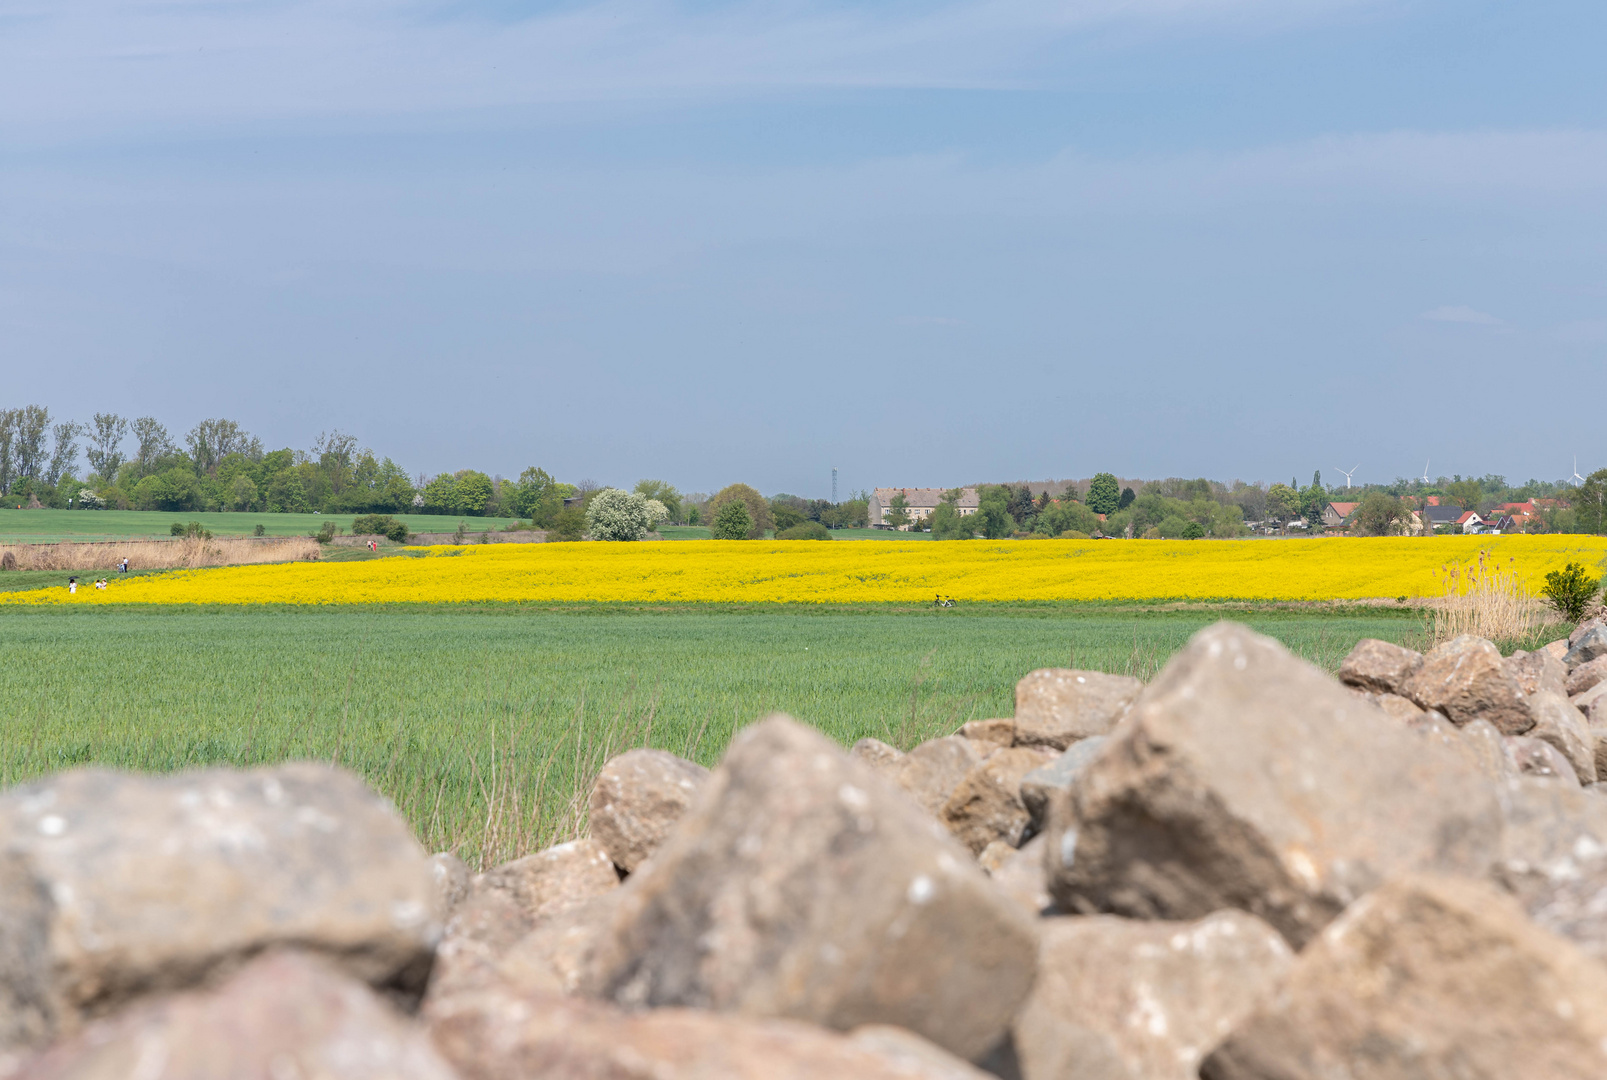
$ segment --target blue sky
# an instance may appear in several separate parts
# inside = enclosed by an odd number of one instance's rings
[[[155,414],[180,431],[204,416],[229,415],[277,446],[339,426],[415,471],[541,465],[565,478],[625,484],[649,475],[702,491],[740,480],[772,492],[827,495],[833,465],[846,488],[1092,475],[1284,479],[1361,462],[1358,483],[1429,471],[1554,478],[1607,463],[1607,237],[1607,4],[1553,0],[1014,0],[884,4],[321,0],[0,0],[0,403],[44,402],[61,415]]]

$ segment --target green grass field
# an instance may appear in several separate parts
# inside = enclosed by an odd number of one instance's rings
[[[0,614],[0,783],[87,763],[151,770],[317,758],[353,767],[398,803],[431,848],[456,848],[473,864],[504,860],[569,835],[582,826],[583,796],[603,759],[633,745],[651,744],[712,764],[737,728],[773,710],[790,712],[847,745],[868,734],[906,747],[972,719],[1011,713],[1014,682],[1033,667],[1071,665],[1151,676],[1188,636],[1220,613],[1052,606],[926,611],[723,608],[651,611],[619,607],[349,609],[11,609]],[[1391,614],[1244,611],[1237,615],[1329,669],[1364,635],[1399,640],[1421,633],[1418,620]]]
[[[198,521],[216,535],[250,535],[259,523],[270,536],[309,535],[329,520],[348,533],[354,516],[280,513],[222,513],[92,510],[17,510],[14,503],[0,506],[0,543],[38,543],[65,540],[85,541],[110,540],[169,535],[172,523]],[[415,532],[453,532],[461,519],[471,533],[501,528],[514,522],[512,518],[486,518],[407,514],[395,516]]]

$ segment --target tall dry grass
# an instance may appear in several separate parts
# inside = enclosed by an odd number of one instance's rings
[[[1541,619],[1541,605],[1518,576],[1511,558],[1503,566],[1487,551],[1480,551],[1476,560],[1465,564],[1457,562],[1442,566],[1439,577],[1443,593],[1432,604],[1432,644],[1439,644],[1464,634],[1471,634],[1498,642],[1510,642],[1529,638]]]
[[[219,538],[185,537],[166,539],[0,546],[0,561],[10,569],[49,571],[115,571],[125,557],[133,570],[213,567],[294,561],[316,561],[320,556],[320,544],[311,537],[259,538]]]

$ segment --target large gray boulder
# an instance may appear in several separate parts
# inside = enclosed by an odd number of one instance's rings
[[[1566,683],[1569,677],[1569,672],[1557,657],[1543,649],[1535,652],[1519,652],[1504,660],[1503,665],[1525,695],[1532,695],[1544,691],[1567,697]]]
[[[249,771],[216,769],[156,777],[81,769],[11,789],[0,799],[0,1049],[39,1045],[142,994],[186,988],[267,948],[286,945],[323,953],[360,980],[414,994],[423,991],[445,909],[430,859],[393,807],[346,771],[302,763]]]
[[[1524,734],[1534,723],[1522,690],[1505,665],[1498,649],[1490,641],[1470,635],[1463,635],[1437,647],[1425,656],[1423,664],[1405,682],[1402,692],[1423,708],[1437,710],[1459,726],[1479,718],[1488,721],[1504,735]]]
[[[804,1020],[841,1030],[877,1023],[902,1026],[970,1060],[999,1042],[1032,981],[1036,946],[1034,921],[989,881],[967,850],[898,791],[815,731],[779,716],[745,729],[664,848],[623,887],[609,932],[598,941],[585,989],[629,1008],[680,1006]]]
[[[1051,747],[1061,751],[1080,739],[1107,734],[1128,710],[1143,688],[1142,682],[1133,677],[1070,669],[1042,669],[1029,673],[1016,684],[1015,744]]]
[[[1192,920],[1226,907],[1242,908],[1268,921],[1298,948],[1351,903],[1389,878],[1417,867],[1480,874],[1490,865],[1499,841],[1500,817],[1494,789],[1465,758],[1424,738],[1356,697],[1313,666],[1290,655],[1282,645],[1234,623],[1219,623],[1198,633],[1152,683],[1125,722],[1050,815],[1051,891],[1064,910]]]
[[[1192,923],[1134,921],[1107,916],[1048,919],[1042,926],[1038,979],[1014,1026],[1014,1044],[1024,1080],[1196,1080],[1200,1060],[1244,1019],[1275,993],[1293,963],[1293,955],[1276,930],[1245,912],[1222,911]]]
[[[98,1022],[56,1045],[24,1068],[27,1080],[219,1080],[223,1078],[296,1078],[300,1080],[457,1080],[457,1075],[436,1049],[424,1028],[403,1018],[368,987],[322,959],[295,953],[275,952],[254,960],[214,989],[154,997]]]
[[[590,832],[624,872],[632,872],[659,847],[709,774],[702,766],[661,750],[635,748],[608,761],[598,775],[589,798]]]
[[[1565,940],[1535,926],[1515,901],[1489,885],[1465,879],[1407,876],[1364,897],[1301,953],[1283,990],[1246,1020],[1210,1056],[1199,1074],[1206,1080],[1440,1080],[1597,1080],[1607,1073],[1607,970]]]
[[[978,1071],[932,1045],[916,1045],[913,1035],[899,1038],[875,1031],[850,1037],[796,1021],[752,1018],[685,1008],[664,1008],[628,1015],[597,1001],[496,991],[454,999],[426,1012],[434,1042],[465,1080],[734,1080],[987,1080]]]
[[[1342,662],[1338,674],[1340,681],[1361,690],[1376,694],[1400,695],[1407,680],[1422,666],[1424,656],[1416,651],[1396,644],[1376,639],[1361,639]]]
[[[1502,739],[1511,772],[1524,777],[1561,781],[1569,785],[1578,785],[1578,775],[1563,753],[1547,741],[1529,736],[1507,736]]]

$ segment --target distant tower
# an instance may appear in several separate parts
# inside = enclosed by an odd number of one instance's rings
[[[838,471],[837,467],[832,467],[832,474],[831,502],[834,506],[837,501],[837,489]]]

